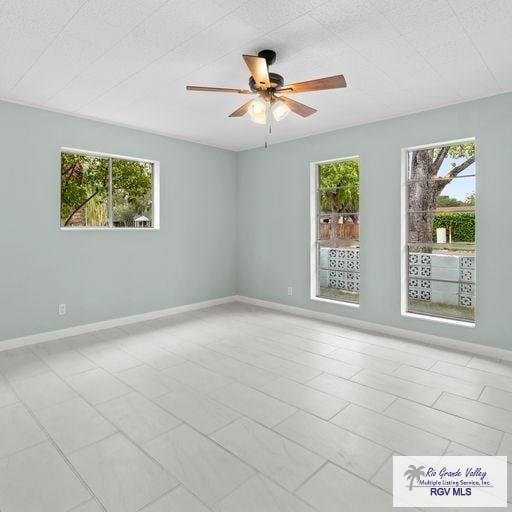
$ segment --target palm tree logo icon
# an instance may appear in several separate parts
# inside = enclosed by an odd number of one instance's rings
[[[425,467],[423,466],[416,467],[415,465],[409,465],[408,467],[409,469],[405,471],[404,475],[409,481],[409,490],[412,491],[414,481],[419,481],[421,477],[425,476],[425,472],[423,471]]]

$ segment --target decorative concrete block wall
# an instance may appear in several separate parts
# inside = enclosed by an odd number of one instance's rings
[[[474,256],[464,256],[437,254],[409,253],[409,297],[413,299],[474,308],[475,298],[476,261]]]
[[[321,287],[337,288],[343,291],[352,292],[359,292],[360,288],[360,272],[359,249],[333,248],[320,248],[319,283]]]
[[[476,261],[474,256],[463,256],[438,254],[410,253],[408,270],[409,297],[414,299],[467,307],[474,307],[475,301]],[[319,283],[322,288],[334,288],[349,292],[360,292],[360,270],[359,249],[322,248],[320,249],[319,268]]]

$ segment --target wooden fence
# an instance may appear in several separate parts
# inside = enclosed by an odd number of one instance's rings
[[[349,223],[343,224],[336,224],[336,235],[334,238],[338,239],[357,240],[359,239],[359,224]],[[331,239],[331,224],[327,223],[320,223],[320,239],[322,240]]]

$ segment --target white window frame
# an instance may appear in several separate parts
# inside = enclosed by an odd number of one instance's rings
[[[468,137],[466,138],[402,148],[401,153],[401,217],[400,221],[401,225],[401,245],[400,249],[401,259],[401,316],[407,318],[423,320],[430,322],[446,324],[469,328],[475,328],[475,322],[471,322],[462,320],[432,316],[425,314],[408,312],[408,205],[408,153],[412,151],[435,148],[441,146],[453,145],[469,143],[476,143],[476,137]],[[475,238],[475,248],[477,248]]]
[[[80,149],[68,147],[61,147],[59,154],[59,163],[62,153],[71,153],[94,157],[108,158],[112,160],[123,160],[147,163],[151,163],[153,167],[152,180],[152,226],[144,228],[140,227],[117,228],[111,225],[102,227],[98,226],[91,227],[83,226],[61,226],[60,210],[61,206],[59,201],[59,226],[61,231],[151,231],[156,231],[160,229],[160,162],[156,160],[147,159],[122,155]],[[112,201],[110,196],[109,206],[109,218],[112,222]],[[109,195],[112,195],[112,185],[110,182],[109,191]]]
[[[318,268],[319,262],[317,246],[318,230],[318,225],[317,218],[318,214],[317,191],[319,184],[319,165],[328,163],[355,160],[360,161],[360,155],[351,156],[311,162],[310,165],[310,299],[319,302],[339,305],[354,308],[360,308],[360,302],[351,302],[320,297],[318,295]]]

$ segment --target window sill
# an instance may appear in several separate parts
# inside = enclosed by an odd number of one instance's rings
[[[161,228],[157,227],[147,228],[121,228],[99,227],[59,227],[60,231],[66,232],[70,231],[71,232],[84,232],[95,231],[114,232],[135,231],[157,231]]]
[[[412,313],[406,312],[402,312],[402,317],[416,319],[445,324],[468,328],[475,328],[475,322],[469,322],[458,320],[431,316]]]
[[[357,303],[354,303],[350,302],[331,299],[324,298],[320,297],[311,296],[310,299],[314,301],[332,304],[344,306],[354,308],[359,308],[361,304]]]

